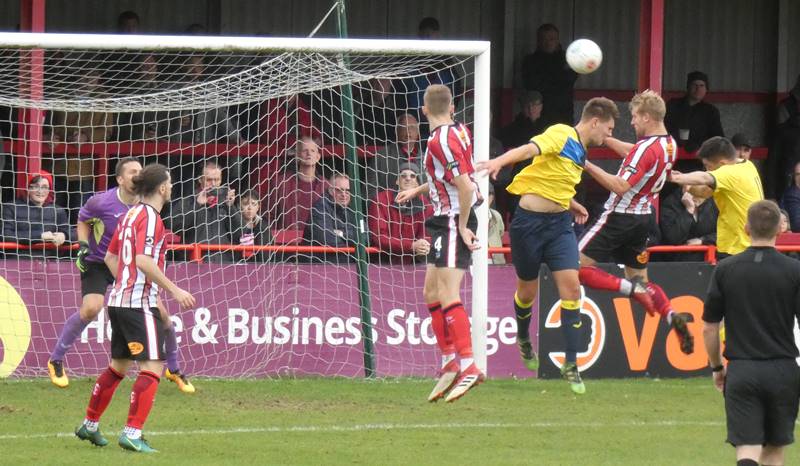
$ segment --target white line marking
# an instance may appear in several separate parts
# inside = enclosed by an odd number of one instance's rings
[[[504,423],[451,423],[429,424],[397,424],[389,423],[345,425],[272,426],[268,427],[247,427],[224,429],[209,429],[162,431],[148,431],[146,436],[211,435],[261,433],[352,432],[387,430],[480,429],[525,428],[605,428],[672,427],[687,426],[710,427],[725,426],[724,422],[718,421],[683,421],[667,420],[665,421],[633,421],[613,423],[591,422],[578,422],[574,423],[564,422]],[[52,433],[5,435],[0,435],[0,440],[17,440],[73,437],[74,433]]]

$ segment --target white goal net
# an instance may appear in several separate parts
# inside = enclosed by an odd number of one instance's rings
[[[420,109],[422,94],[430,82],[450,86],[456,107],[455,119],[471,126],[478,159],[488,157],[488,42],[461,42],[0,34],[0,131],[2,135],[2,244],[0,262],[0,377],[42,376],[65,323],[81,306],[81,276],[74,262],[78,246],[77,223],[84,222],[99,239],[104,225],[83,208],[92,196],[117,186],[117,163],[131,156],[141,164],[160,163],[170,168],[174,187],[171,204],[161,212],[170,234],[167,275],[197,297],[197,308],[183,311],[165,296],[178,338],[181,369],[188,374],[221,377],[305,375],[378,376],[432,375],[437,367],[438,355],[423,296],[425,221],[431,210],[425,198],[403,206],[393,201],[397,190],[426,182],[421,168],[428,128]],[[76,339],[62,360],[70,376],[92,376],[108,363],[110,326],[104,311]],[[462,295],[479,329],[485,327],[486,274],[484,250]],[[474,331],[480,349],[485,332]]]

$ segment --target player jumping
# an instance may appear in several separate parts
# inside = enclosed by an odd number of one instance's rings
[[[752,204],[764,198],[763,190],[758,170],[751,161],[738,158],[736,150],[730,141],[722,137],[713,137],[703,143],[697,154],[707,171],[699,171],[683,174],[673,171],[669,180],[680,185],[689,185],[691,194],[705,198],[712,196],[719,210],[717,225],[717,259],[740,253],[750,246],[750,239],[744,228],[747,220],[747,211]]]
[[[82,332],[97,316],[102,309],[104,296],[109,285],[113,283],[113,276],[103,261],[112,236],[121,217],[137,202],[137,197],[133,190],[133,179],[143,168],[135,158],[128,157],[119,160],[116,167],[116,179],[119,187],[93,195],[80,210],[77,226],[77,234],[80,247],[76,264],[81,276],[82,303],[80,309],[68,318],[48,362],[48,371],[52,383],[61,388],[68,387],[69,381],[63,362],[65,355]],[[167,378],[177,384],[178,388],[185,393],[195,393],[195,388],[179,368],[177,344],[176,336],[171,321],[164,319],[167,329]],[[158,308],[166,312],[166,307],[159,303]]]
[[[476,184],[473,179],[472,141],[467,127],[452,120],[454,109],[449,88],[443,85],[431,85],[425,90],[423,111],[430,125],[431,133],[428,139],[424,163],[429,183],[398,194],[397,201],[404,202],[423,193],[429,193],[434,207],[434,215],[426,221],[426,231],[432,238],[424,286],[424,298],[431,314],[433,331],[442,354],[442,366],[439,379],[427,400],[432,402],[444,397],[447,402],[455,401],[486,378],[474,363],[473,355],[470,322],[459,295],[462,279],[472,260],[472,251],[479,248],[474,232],[477,225],[477,218],[472,207],[482,201]],[[456,362],[456,353],[460,360]]]
[[[663,99],[655,91],[647,90],[634,96],[630,103],[631,119],[638,141],[635,145],[610,138],[604,144],[625,158],[614,176],[588,161],[585,170],[602,186],[611,192],[603,213],[595,223],[579,241],[581,267],[579,273],[580,283],[591,288],[612,291],[637,297],[650,314],[660,314],[675,331],[679,338],[681,351],[687,354],[693,353],[693,338],[687,326],[688,315],[674,312],[666,295],[658,285],[648,282],[647,268],[648,260],[647,243],[652,205],[665,183],[676,160],[677,147],[673,138],[668,134],[664,124],[666,109]],[[597,262],[621,263],[625,265],[625,278],[620,278],[596,267]],[[646,290],[651,299],[642,299],[641,288]]]
[[[92,392],[83,424],[76,430],[76,436],[101,447],[109,443],[99,431],[100,418],[110,402],[116,389],[134,360],[138,362],[139,372],[130,397],[130,407],[126,425],[118,441],[122,448],[136,452],[149,453],[155,452],[142,437],[142,429],[153,404],[165,358],[165,310],[157,308],[159,289],[165,288],[184,309],[190,309],[196,301],[192,295],[178,287],[165,276],[165,229],[159,212],[170,199],[172,186],[168,169],[159,163],[146,166],[132,181],[133,192],[140,196],[141,202],[131,208],[116,228],[104,260],[110,270],[114,271],[115,281],[107,303],[112,332],[110,365],[98,378]]]
[[[478,168],[494,178],[503,167],[534,158],[515,178],[506,190],[521,197],[510,228],[512,259],[518,279],[514,301],[518,330],[517,341],[526,367],[532,370],[538,369],[538,358],[532,347],[529,335],[531,311],[538,289],[539,270],[542,263],[547,264],[553,275],[561,301],[561,328],[566,342],[565,361],[561,369],[562,376],[568,381],[573,392],[577,394],[585,394],[585,387],[579,374],[576,358],[582,333],[578,246],[573,227],[573,215],[579,223],[585,222],[588,216],[586,209],[574,200],[575,187],[580,181],[586,159],[588,147],[601,145],[612,133],[618,113],[617,106],[609,99],[600,97],[589,100],[583,109],[581,120],[574,128],[560,123],[549,127],[543,133],[533,137],[529,143],[511,150],[499,157],[479,164]]]

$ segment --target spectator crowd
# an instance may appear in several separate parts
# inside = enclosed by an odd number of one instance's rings
[[[449,85],[458,108],[464,97],[465,77],[460,75],[460,67],[446,61],[409,79],[373,78],[353,88],[356,141],[369,154],[351,166],[338,157],[329,157],[331,142],[343,139],[343,128],[334,111],[341,106],[341,94],[334,90],[282,96],[259,103],[170,112],[103,112],[53,111],[45,113],[44,142],[53,145],[137,141],[160,141],[193,145],[218,144],[229,147],[247,143],[269,147],[270,156],[246,156],[227,149],[225,156],[151,156],[169,164],[178,194],[163,214],[166,226],[183,242],[246,246],[280,244],[352,248],[360,241],[380,250],[371,259],[389,263],[421,263],[431,247],[423,222],[431,213],[430,201],[423,197],[402,205],[396,202],[397,193],[426,183],[422,161],[429,129],[421,109],[423,92],[430,83]],[[45,171],[28,177],[27,186],[17,186],[14,200],[5,195],[2,207],[2,240],[24,244],[49,243],[58,246],[72,242],[78,209],[93,194],[98,173],[93,158],[54,153],[41,161]],[[491,157],[523,144],[551,124],[574,124],[574,86],[579,76],[567,66],[557,26],[545,23],[536,30],[537,49],[523,58],[517,113],[509,124],[498,128],[491,140]],[[104,72],[102,66],[87,66],[74,91],[79,99],[105,98],[129,83],[137,93],[168,91],[176,86],[161,79],[167,73],[181,75],[178,88],[191,88],[215,79],[213,59],[202,55],[186,55],[180,63],[162,63],[155,54],[143,53],[117,57],[121,67]],[[787,231],[800,232],[800,76],[793,89],[778,107],[776,138],[767,164],[761,167],[768,197],[781,200]],[[650,243],[672,245],[715,245],[717,209],[713,200],[700,199],[674,186],[662,192],[660,214]],[[705,100],[710,87],[709,75],[699,70],[687,73],[686,94],[668,101],[665,126],[680,147],[690,153],[711,137],[724,136],[718,108]],[[502,246],[518,201],[504,190],[522,168],[522,164],[504,169],[490,187],[489,247]],[[222,250],[205,253],[208,262],[261,261],[277,258],[273,253]],[[424,18],[417,28],[421,39],[438,39],[440,27],[436,18]],[[117,27],[120,33],[137,33],[140,19],[133,11],[122,13]],[[745,133],[731,137],[741,159],[750,159],[752,146]],[[320,254],[306,255],[325,260],[352,261],[352,253]],[[676,168],[686,171],[698,168],[696,160],[682,159]],[[206,33],[201,25],[187,27],[186,34]],[[493,254],[492,263],[505,263],[505,255]],[[679,260],[703,260],[696,254],[688,253]],[[8,157],[0,157],[0,166],[11,163]],[[129,82],[117,77],[129,73]]]

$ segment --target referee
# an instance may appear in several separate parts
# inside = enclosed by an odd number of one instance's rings
[[[712,278],[704,310],[704,339],[716,388],[724,393],[727,424],[727,441],[736,448],[737,465],[784,465],[784,447],[794,442],[794,431],[800,393],[800,369],[795,360],[799,353],[792,334],[795,317],[800,313],[800,261],[782,255],[774,248],[781,215],[778,207],[773,201],[757,201],[748,210],[746,228],[753,244],[744,251],[720,262]],[[720,352],[720,322],[725,319],[726,344],[723,356],[729,361],[726,371]]]

